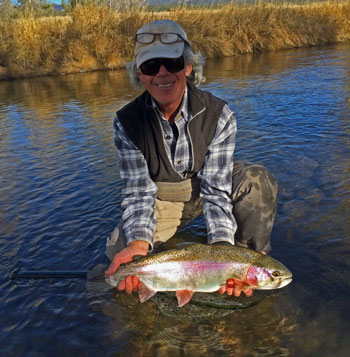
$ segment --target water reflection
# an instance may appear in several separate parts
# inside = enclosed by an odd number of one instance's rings
[[[0,100],[3,105],[19,105],[22,109],[29,110],[33,110],[38,116],[45,115],[52,117],[58,105],[77,102],[88,106],[92,109],[97,107],[99,112],[104,109],[105,103],[110,104],[117,99],[123,99],[126,101],[134,97],[135,93],[130,84],[126,71],[103,71],[101,72],[93,72],[82,74],[59,75],[52,77],[40,77],[9,81],[4,81],[0,82]]]
[[[4,355],[44,355],[49,348],[53,355],[133,355],[137,356],[248,355],[294,356],[345,355],[350,347],[346,337],[350,319],[347,307],[350,294],[349,254],[350,244],[350,48],[348,44],[318,48],[275,52],[208,61],[206,68],[207,83],[203,87],[224,98],[237,114],[239,132],[236,155],[241,159],[264,163],[276,176],[280,183],[279,207],[272,238],[272,255],[286,264],[294,274],[293,284],[267,297],[259,304],[240,311],[220,312],[190,304],[179,310],[174,302],[159,298],[140,304],[136,295],[131,297],[113,292],[99,297],[91,296],[80,282],[10,282],[8,278],[14,269],[21,266],[28,269],[88,269],[101,261],[105,262],[104,241],[120,218],[121,183],[118,177],[117,159],[111,130],[114,112],[137,95],[124,71],[88,73],[0,82],[0,226],[1,272],[0,277],[2,324],[0,341]],[[199,218],[180,234],[184,236],[206,235],[203,218]]]
[[[250,309],[235,311],[205,308],[190,304],[181,309],[177,308],[175,299],[164,298],[163,300],[158,299],[154,302],[139,304],[137,299],[126,298],[118,294],[114,297],[118,303],[112,302],[104,308],[104,313],[112,317],[114,322],[111,328],[113,332],[111,339],[119,342],[127,336],[133,338],[133,344],[126,346],[123,352],[129,355],[142,356],[188,356],[204,354],[210,356],[224,355],[225,356],[238,355],[242,356],[266,354],[273,355],[289,355],[289,347],[283,347],[285,341],[294,341],[297,333],[297,320],[302,313],[301,309],[295,311],[292,319],[286,318],[285,313],[291,304],[280,294],[270,296],[261,303]]]

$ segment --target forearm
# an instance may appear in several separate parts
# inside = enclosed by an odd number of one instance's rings
[[[203,210],[206,221],[208,233],[208,243],[213,243],[219,241],[226,241],[234,244],[234,235],[237,228],[236,223],[232,211],[232,184],[233,162],[233,157],[235,145],[236,123],[233,113],[226,105],[219,120],[217,129],[209,148],[205,163],[202,169],[197,175],[201,180],[201,195],[203,202]]]
[[[122,214],[123,222],[123,227],[127,243],[135,241],[145,241],[153,248],[153,237],[156,224],[154,204],[155,204],[155,197],[156,193],[148,192],[148,194],[141,197],[136,193],[130,194],[126,194],[122,202],[123,216]]]
[[[237,227],[236,222],[232,213],[232,204],[225,199],[222,199],[219,195],[214,197],[202,197],[203,201],[203,209],[204,215],[206,222],[208,238],[207,239],[209,244],[221,241],[225,241],[234,244],[234,235],[236,231]]]
[[[123,196],[122,204],[123,216],[123,227],[127,242],[138,241],[144,241],[153,246],[153,236],[156,224],[154,207],[157,193],[157,186],[150,178],[147,164],[141,152],[131,141],[124,132],[123,128],[118,120],[115,120],[115,142],[118,149],[119,159],[119,168],[120,176],[124,183],[122,192]]]

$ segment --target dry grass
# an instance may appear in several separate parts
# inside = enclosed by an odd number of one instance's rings
[[[0,23],[0,78],[6,78],[63,72],[87,71],[122,67],[126,61],[133,57],[133,37],[138,28],[148,22],[158,18],[167,18],[177,21],[183,26],[195,49],[201,51],[208,57],[220,57],[260,51],[269,51],[288,48],[313,46],[350,40],[350,4],[346,2],[323,2],[309,5],[270,5],[264,4],[251,6],[230,4],[215,9],[205,8],[189,9],[185,7],[179,7],[168,13],[153,13],[144,11],[119,13],[104,7],[93,5],[77,6],[69,17],[25,18]]]

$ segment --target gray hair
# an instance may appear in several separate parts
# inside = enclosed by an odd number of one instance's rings
[[[206,78],[204,77],[203,73],[203,69],[205,61],[205,57],[200,52],[194,53],[189,45],[185,44],[183,55],[185,61],[185,65],[192,64],[192,72],[188,78],[194,85],[199,85],[204,82]],[[144,89],[144,85],[139,79],[138,75],[140,71],[137,67],[135,59],[132,61],[127,63],[126,68],[129,74],[130,80],[132,84],[135,88],[140,90]]]

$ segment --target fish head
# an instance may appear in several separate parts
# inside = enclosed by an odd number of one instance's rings
[[[289,284],[292,280],[292,274],[289,269],[279,262],[271,257],[263,254],[261,254],[253,263],[249,268],[246,277],[246,282],[250,285],[255,289],[267,290],[272,289],[276,289],[281,288]]]

